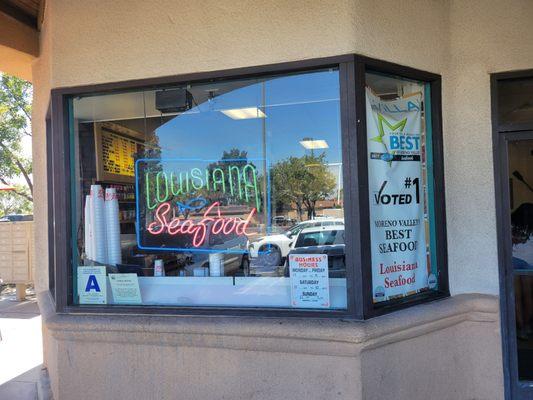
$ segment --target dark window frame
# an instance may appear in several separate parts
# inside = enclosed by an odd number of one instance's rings
[[[55,305],[57,313],[144,314],[171,315],[213,315],[279,317],[318,317],[362,320],[420,303],[449,296],[444,193],[444,176],[441,117],[441,79],[440,75],[352,54],[259,66],[110,83],[60,88],[51,90],[52,104],[52,152],[46,155],[51,158],[52,169],[48,168],[48,181],[52,183],[54,215],[54,254],[56,294]],[[212,82],[234,78],[248,78],[283,73],[302,72],[329,67],[339,67],[341,128],[346,242],[347,310],[324,310],[278,309],[251,307],[234,308],[222,307],[142,306],[109,306],[73,305],[73,277],[71,242],[71,202],[69,108],[69,98],[89,94],[106,94],[127,90],[145,89],[175,86],[183,83]],[[366,69],[429,83],[431,88],[432,123],[434,166],[435,206],[437,257],[439,266],[438,289],[375,307],[372,301],[368,191],[368,179],[366,147],[365,75]]]
[[[357,153],[361,163],[358,185],[360,189],[359,205],[365,209],[359,211],[366,216],[361,219],[365,225],[360,228],[364,236],[362,249],[364,249],[363,260],[363,272],[362,281],[364,294],[363,299],[364,317],[369,318],[389,313],[404,308],[449,296],[446,218],[442,122],[441,89],[441,79],[440,75],[400,65],[366,57],[355,56],[355,63],[356,78],[355,82],[356,88],[353,92],[355,99],[355,114],[356,126],[354,135],[358,141]],[[368,176],[367,153],[367,141],[365,84],[367,72],[375,72],[430,84],[433,162],[434,166],[433,174],[435,218],[432,222],[435,226],[437,248],[435,249],[438,266],[438,291],[425,292],[395,300],[373,304],[370,235]]]
[[[52,182],[53,174],[47,173],[47,195],[48,227],[47,231],[48,247],[48,289],[53,299],[55,299],[55,293],[56,289],[55,280],[56,279],[55,275],[56,271],[55,264],[55,230],[54,226],[55,216],[53,204],[54,204],[53,180]],[[53,153],[52,136],[51,104],[49,104],[47,111],[45,123],[45,138],[47,155]],[[52,157],[47,156],[46,161],[47,171],[53,170]]]

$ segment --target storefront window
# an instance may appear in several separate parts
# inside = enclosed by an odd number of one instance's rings
[[[439,75],[355,55],[342,56],[267,66],[52,90],[49,187],[53,195],[53,235],[51,260],[57,269],[55,276],[56,309],[62,312],[148,312],[167,313],[336,317],[366,319],[411,305],[448,296],[446,228]]]
[[[70,98],[70,123],[72,176],[74,304],[83,304],[251,307],[338,310],[347,309],[347,303],[339,72],[337,67],[312,71],[248,79],[226,80]]]
[[[369,196],[373,302],[378,303],[395,300],[425,292],[438,290],[438,273],[435,248],[433,189],[433,162],[431,137],[430,92],[429,84],[375,73],[366,73],[366,106]]]

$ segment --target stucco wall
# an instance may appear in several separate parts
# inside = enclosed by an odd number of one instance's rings
[[[207,400],[236,399],[352,400],[475,399],[498,400],[503,398],[502,372],[499,347],[497,299],[492,296],[462,295],[385,316],[371,323],[348,321],[305,319],[284,320],[251,318],[201,318],[181,317],[178,324],[173,317],[68,316],[54,314],[48,296],[42,293],[39,299],[50,347],[55,356],[48,366],[56,400],[71,399],[79,400],[132,398],[139,399],[198,399]]]
[[[452,293],[473,291],[498,294],[498,272],[492,149],[490,97],[490,73],[533,68],[533,32],[529,27],[533,14],[533,2],[525,0],[504,1],[490,0],[458,1],[450,2],[450,57],[447,71],[443,77],[443,115],[445,138],[444,146],[449,256],[449,274]]]
[[[54,1],[53,25],[54,49],[52,80],[54,86],[63,86],[157,76],[264,64],[354,52],[370,55],[435,71],[445,62],[447,15],[445,1],[414,1],[410,2],[333,0],[317,1],[292,0],[248,1],[215,0],[185,1],[132,1],[122,0],[110,2],[93,0],[84,2]],[[406,23],[414,15],[416,19]]]

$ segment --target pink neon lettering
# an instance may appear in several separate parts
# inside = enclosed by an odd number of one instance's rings
[[[156,214],[156,221],[150,223],[148,227],[148,231],[154,235],[158,235],[164,232],[166,225],[167,227],[166,220],[166,214],[168,214],[170,210],[170,203],[162,203],[158,208]]]
[[[168,201],[158,206],[155,213],[155,221],[151,222],[148,227],[148,231],[153,235],[160,235],[166,231],[169,235],[186,234],[191,234],[193,237],[193,247],[199,247],[204,244],[207,233],[207,225],[212,222],[211,231],[214,235],[222,233],[228,235],[234,232],[238,235],[247,235],[246,231],[250,223],[253,216],[256,212],[256,208],[252,209],[245,220],[237,217],[225,218],[221,216],[220,208],[220,203],[216,202],[209,206],[203,215],[202,219],[196,223],[190,219],[180,219],[178,216],[170,220],[167,217],[172,207]],[[208,216],[214,211],[215,217]]]

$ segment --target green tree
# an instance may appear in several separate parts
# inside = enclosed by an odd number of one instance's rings
[[[22,138],[31,136],[31,111],[32,87],[29,82],[4,74],[0,74],[0,182],[15,188],[10,192],[20,200],[19,209],[28,209],[28,201],[30,206],[33,201],[32,164],[31,158],[26,157],[23,153]],[[15,182],[18,177],[23,177],[25,183],[17,186]],[[4,194],[6,198],[11,196]]]
[[[290,204],[294,204],[300,220],[301,220],[305,208],[308,218],[314,217],[315,213],[316,202],[325,199],[332,193],[336,186],[335,176],[329,170],[325,162],[325,154],[317,155],[312,154],[301,157],[290,157],[274,165],[271,172],[274,194],[277,203]]]
[[[11,214],[26,214],[32,212],[32,202],[25,198],[18,195],[12,191],[0,191],[0,216]],[[25,189],[17,184],[16,189],[19,191],[24,191]]]

